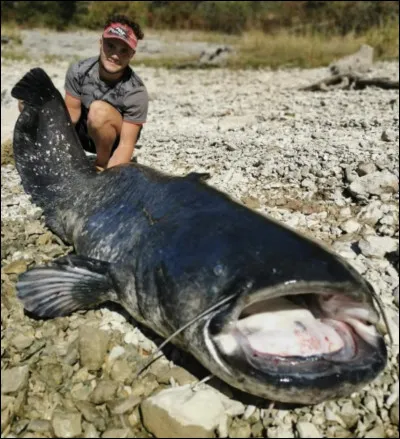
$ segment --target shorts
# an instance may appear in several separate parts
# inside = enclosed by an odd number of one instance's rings
[[[77,133],[80,140],[82,146],[85,151],[90,152],[96,154],[96,149],[95,144],[92,138],[88,135],[87,120],[88,110],[82,104],[81,109],[81,114],[79,119],[76,125],[75,124],[75,129]],[[118,134],[112,147],[111,154],[115,151],[118,146],[120,140],[120,136]],[[141,133],[143,126],[141,126],[136,142],[139,141]]]

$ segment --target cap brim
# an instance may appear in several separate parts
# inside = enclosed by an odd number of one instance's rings
[[[103,33],[103,38],[106,39],[117,39],[123,42],[129,47],[133,50],[136,51],[136,46],[133,45],[133,42],[132,44],[125,39],[121,37],[114,35],[104,35]]]

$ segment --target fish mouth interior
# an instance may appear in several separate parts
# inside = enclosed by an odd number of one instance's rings
[[[356,361],[378,346],[380,336],[375,326],[378,320],[378,315],[371,305],[337,291],[317,290],[304,291],[300,290],[293,294],[271,294],[259,292],[246,304],[239,302],[227,322],[212,338],[219,351],[225,357],[239,357],[258,370],[275,369],[281,364],[290,364],[292,369],[298,364],[321,360],[325,363],[342,363]]]

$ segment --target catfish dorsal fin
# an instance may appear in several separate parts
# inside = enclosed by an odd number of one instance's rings
[[[186,178],[197,181],[201,181],[203,182],[211,178],[211,174],[206,172],[192,172],[188,174],[187,174]]]

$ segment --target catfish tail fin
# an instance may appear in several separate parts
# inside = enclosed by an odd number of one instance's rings
[[[11,95],[15,98],[22,100],[32,106],[41,107],[47,102],[53,99],[57,99],[59,92],[54,86],[50,78],[44,70],[40,68],[34,68],[24,75],[24,77],[12,88]]]
[[[24,101],[24,107],[15,125],[13,145],[16,167],[20,175],[25,192],[32,196],[33,202],[43,209],[46,216],[46,221],[53,230],[61,230],[55,217],[57,205],[71,197],[87,185],[86,181],[89,176],[96,174],[85,154],[70,118],[68,110],[61,94],[43,69],[37,68],[31,70],[23,76],[12,89],[11,96]]]

